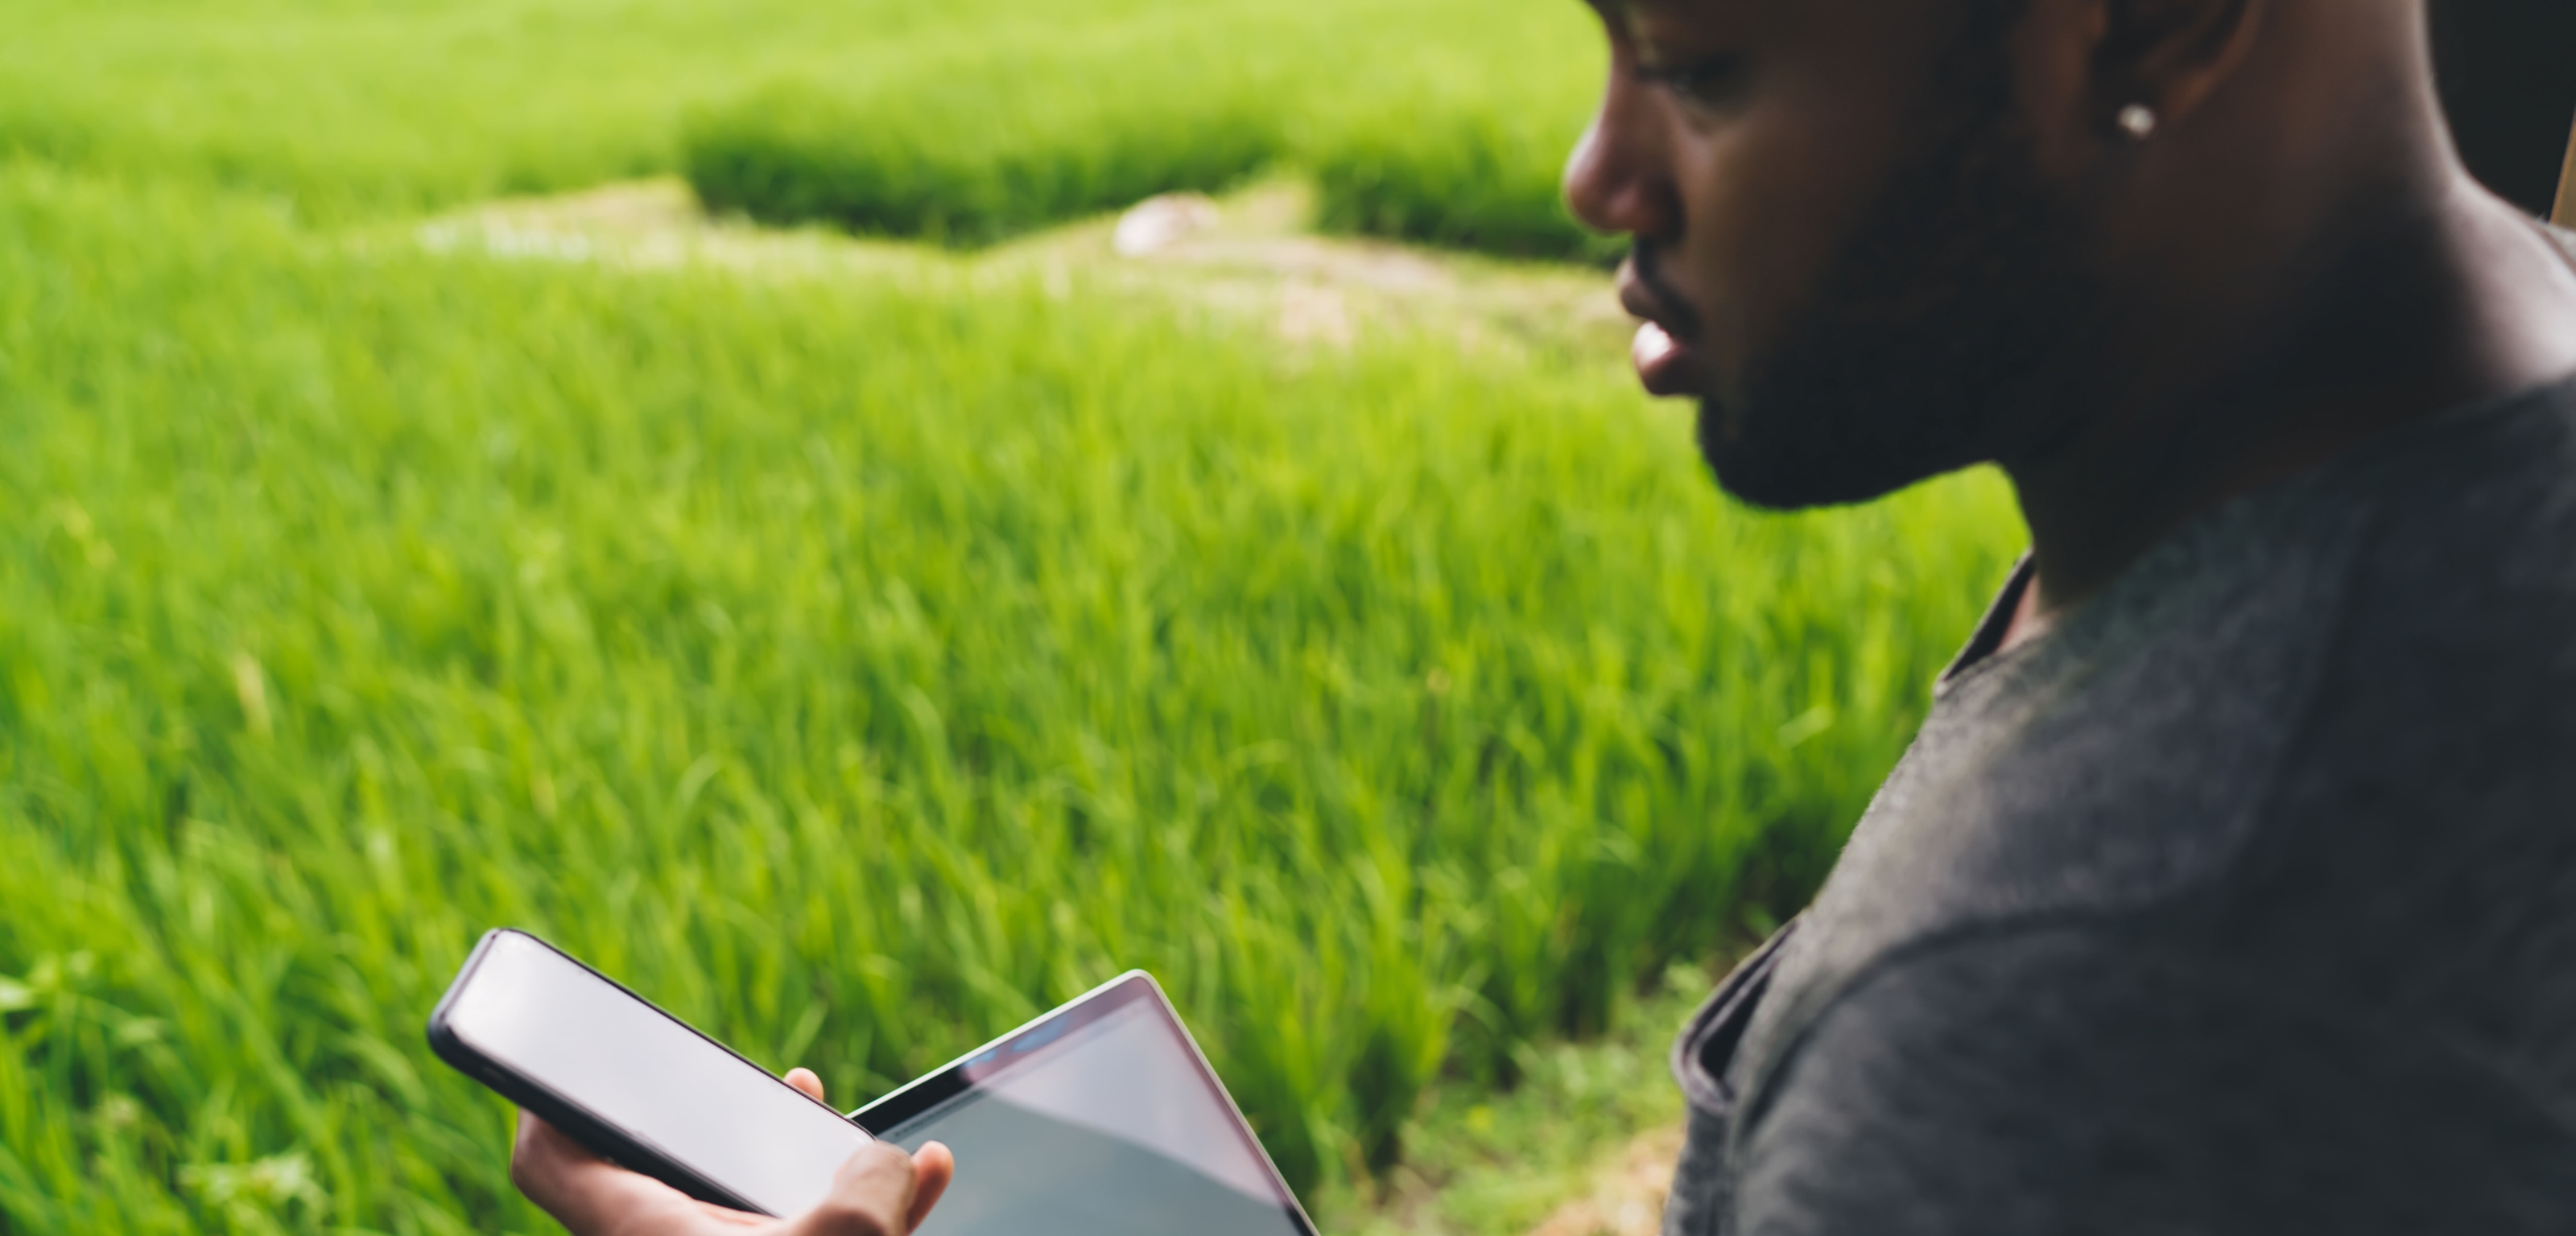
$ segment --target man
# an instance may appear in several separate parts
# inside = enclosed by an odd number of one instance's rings
[[[1937,693],[1934,711],[1807,916],[1731,978],[1676,1051],[1693,1118],[1666,1225],[1670,1233],[2576,1232],[2576,382],[2576,278],[2551,234],[2471,182],[2450,146],[2435,98],[2422,0],[1604,0],[1615,82],[1568,179],[1584,218],[1638,238],[1622,294],[1642,318],[1636,362],[1651,389],[1700,398],[1702,446],[1728,489],[1778,507],[1857,501],[1974,461],[1998,462],[2020,493],[2034,550]]]
[[[1730,978],[1675,1053],[1693,1114],[1666,1225],[1672,1234],[2576,1232],[2576,380],[2576,272],[2550,232],[2467,177],[2437,107],[2423,0],[1598,0],[1613,63],[1604,105],[1568,170],[1568,198],[1588,224],[1635,238],[1621,295],[1642,319],[1634,359],[1650,390],[1698,399],[1702,447],[1724,487],[1778,508],[1863,501],[1964,465],[1997,462],[2019,490],[2034,549],[1937,693],[1934,710],[1812,909]],[[523,1187],[580,1232],[712,1231],[715,1220],[530,1124],[517,1164]],[[949,1172],[944,1154],[860,1161],[812,1231],[905,1233]]]

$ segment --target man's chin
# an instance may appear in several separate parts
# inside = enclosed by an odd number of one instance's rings
[[[1792,511],[1867,503],[1973,462],[1968,459],[1951,460],[1928,452],[1889,452],[1884,447],[1895,435],[1837,432],[1830,415],[1799,417],[1771,407],[1744,416],[1715,398],[1702,398],[1698,419],[1698,444],[1720,487],[1739,501],[1769,510]]]

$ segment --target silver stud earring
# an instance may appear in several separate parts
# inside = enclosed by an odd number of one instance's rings
[[[2133,140],[2143,142],[2151,138],[2158,129],[2160,121],[2155,109],[2143,103],[2132,103],[2121,110],[2117,117],[2117,125]]]

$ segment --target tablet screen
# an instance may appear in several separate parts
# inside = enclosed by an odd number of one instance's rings
[[[934,1139],[951,1147],[958,1162],[954,1181],[918,1236],[1305,1236],[1308,1229],[1226,1096],[1219,1090],[1150,982],[1140,977],[1122,982],[863,1112],[857,1118],[908,1151]]]

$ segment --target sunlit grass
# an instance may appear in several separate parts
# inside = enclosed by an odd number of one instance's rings
[[[1163,976],[1284,1167],[1303,1185],[1379,1166],[1431,1076],[1499,1077],[1533,1037],[1600,1026],[1637,985],[1800,900],[1919,714],[1928,680],[2006,561],[2004,497],[1975,479],[1866,511],[1791,520],[1730,509],[1705,484],[1677,414],[1626,395],[1602,367],[1391,336],[1342,353],[1090,287],[933,272],[902,287],[500,263],[325,244],[259,208],[177,191],[120,189],[23,167],[0,176],[0,591],[0,1193],[0,1225],[17,1231],[533,1230],[503,1178],[503,1106],[426,1055],[419,1022],[478,930],[499,922],[536,928],[767,1063],[808,1062],[853,1103],[1128,965]]]

